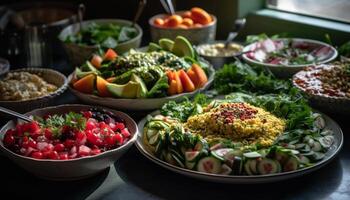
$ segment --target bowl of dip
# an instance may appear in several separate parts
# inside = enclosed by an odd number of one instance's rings
[[[227,48],[225,48],[224,41],[216,41],[212,43],[207,43],[198,45],[196,48],[198,54],[207,60],[213,65],[215,69],[217,69],[221,68],[224,64],[229,62],[234,61],[234,57],[241,52],[242,52],[243,46],[237,43],[233,42],[229,44]]]

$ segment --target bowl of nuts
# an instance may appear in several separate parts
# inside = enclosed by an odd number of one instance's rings
[[[311,104],[319,109],[329,113],[333,113],[346,114],[350,112],[350,62],[334,62],[336,63],[324,64],[310,66],[299,72],[293,76],[293,85],[297,87],[309,97]]]

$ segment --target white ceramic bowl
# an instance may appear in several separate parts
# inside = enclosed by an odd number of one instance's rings
[[[273,41],[287,40],[291,40],[297,42],[303,42],[313,46],[318,47],[316,46],[322,47],[322,46],[330,48],[330,49],[329,53],[325,59],[318,61],[320,62],[310,64],[294,65],[289,65],[273,64],[265,63],[249,58],[246,53],[242,56],[245,61],[250,64],[255,65],[266,67],[268,69],[276,76],[282,78],[289,78],[293,76],[294,74],[308,66],[314,64],[321,64],[330,62],[334,60],[338,55],[338,53],[336,49],[332,46],[323,42],[318,41],[309,39],[293,38],[280,38],[278,39],[273,39]],[[243,52],[246,52],[254,49],[256,46],[258,42],[257,42],[244,47]]]
[[[136,139],[138,133],[138,129],[135,121],[126,114],[122,112],[106,109],[106,110],[110,111],[125,120],[125,124],[132,136],[130,140],[125,144],[115,149],[107,151],[95,156],[84,157],[70,160],[40,160],[20,155],[15,153],[4,147],[3,141],[4,135],[7,130],[15,127],[15,121],[9,121],[0,131],[0,148],[4,155],[5,155],[21,167],[29,172],[34,174],[39,177],[52,180],[74,180],[86,178],[94,175],[106,169],[115,162],[132,146]],[[26,113],[26,115],[31,115],[44,116],[48,114],[62,114],[71,111],[77,111],[75,112],[92,108],[92,106],[74,104],[70,105],[64,105],[39,109]]]

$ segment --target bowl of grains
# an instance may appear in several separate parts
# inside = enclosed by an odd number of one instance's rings
[[[312,105],[323,111],[333,113],[345,114],[350,112],[350,62],[335,62],[330,64],[323,64],[310,66],[299,72],[293,76],[293,85],[295,86],[305,93],[309,98]]]
[[[57,71],[49,69],[43,68],[24,68],[22,69],[10,71],[6,74],[0,79],[0,106],[2,106],[22,113],[31,110],[49,105],[53,99],[61,94],[66,90],[67,86],[67,79],[64,75]]]

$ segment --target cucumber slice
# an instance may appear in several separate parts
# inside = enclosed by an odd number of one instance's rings
[[[213,173],[216,174],[220,173],[221,169],[221,162],[217,159],[213,157],[206,157],[199,160],[199,161],[197,165],[197,170],[201,172],[209,173]]]
[[[268,174],[279,173],[281,169],[280,163],[274,160],[268,158],[264,158],[258,163],[257,167],[257,171],[258,169],[259,174],[263,175]]]
[[[330,135],[326,135],[326,136],[319,138],[319,140],[318,140],[322,146],[324,148],[328,148],[333,144],[334,140],[334,136]]]
[[[158,130],[154,129],[147,129],[146,135],[148,140],[152,137],[157,133],[158,133]]]
[[[243,153],[243,156],[247,158],[257,158],[262,157],[260,156],[262,155],[257,152],[249,152],[247,153]]]
[[[307,144],[306,143],[304,149],[302,149],[299,151],[306,153],[311,151],[311,147]]]
[[[165,122],[158,120],[154,121],[150,121],[148,125],[149,128],[160,129],[164,129],[169,127]]]
[[[257,165],[258,161],[255,159],[250,160],[246,161],[249,163],[250,170],[253,174],[257,174]]]
[[[322,150],[322,146],[321,146],[320,142],[316,141],[313,143],[312,150],[312,151],[317,152],[321,151]]]
[[[236,149],[232,149],[232,150],[227,152],[223,157],[226,163],[230,166],[232,166],[234,162],[236,157],[240,157],[242,156],[242,152],[241,151]]]
[[[149,142],[150,145],[154,146],[158,144],[157,141],[158,143],[159,139],[160,133],[157,133],[151,137],[148,142]]]
[[[275,158],[278,162],[282,164],[286,162],[288,160],[289,156],[286,152],[278,151],[280,152],[276,152],[275,157]]]
[[[310,151],[308,152],[300,154],[308,157],[315,155],[314,154],[316,153],[312,151]]]
[[[165,155],[165,161],[169,163],[169,164],[176,165],[177,163],[170,152],[166,152]]]
[[[323,137],[324,136],[333,134],[333,131],[329,129],[326,129],[324,130],[320,133]]]
[[[221,148],[223,149],[218,149],[211,152],[215,152],[215,154],[223,158],[224,158],[225,155],[229,153],[231,154],[233,154],[229,152],[234,152],[234,149],[230,148]]]
[[[208,151],[206,150],[210,147],[208,147],[208,143],[204,140],[199,140],[196,144],[194,148],[195,151],[204,151],[202,150]]]
[[[185,159],[187,162],[191,162],[195,160],[200,154],[200,151],[189,151],[185,152]]]
[[[155,148],[155,155],[158,157],[162,155],[163,151],[163,141],[160,139],[158,143]],[[165,157],[163,154],[164,158],[165,160]]]
[[[221,161],[224,161],[224,158],[216,154],[215,151],[211,151],[211,155],[217,159]]]
[[[249,175],[254,175],[251,171],[249,161],[248,163],[249,159],[244,165],[244,169],[246,174]]]
[[[314,127],[315,127],[320,130],[324,128],[326,124],[326,123],[324,119],[321,114],[317,113],[315,113],[314,116],[315,120],[314,121]]]
[[[178,166],[182,168],[185,168],[185,166],[181,160],[182,159],[178,157],[177,154],[171,154],[172,157],[175,161],[177,165]]]
[[[303,155],[299,155],[299,159],[300,163],[305,164],[309,164],[310,163],[310,159],[307,157]]]
[[[233,173],[237,175],[240,175],[242,172],[243,163],[241,157],[236,156],[233,162],[232,169],[233,169]]]
[[[218,143],[210,147],[211,152],[212,151],[222,148],[224,148],[224,145],[222,143]]]
[[[325,156],[325,154],[320,152],[314,152],[313,157],[314,160],[319,161],[317,160],[322,160]]]
[[[298,169],[299,163],[298,159],[294,156],[290,156],[289,158],[283,166],[283,171],[286,172],[290,171],[294,171]]]
[[[224,175],[228,175],[231,174],[232,170],[228,165],[224,164],[221,166],[221,170],[220,174]]]
[[[186,161],[185,164],[186,168],[191,169],[193,169],[195,167],[196,163],[197,162],[190,162]]]
[[[307,145],[303,143],[297,143],[299,144],[295,144],[295,149],[301,149],[305,147]]]
[[[294,145],[298,143],[300,141],[298,140],[294,140],[288,143],[290,145]]]
[[[171,149],[170,152],[182,161],[184,161],[185,160],[183,156],[177,151],[175,149]]]

